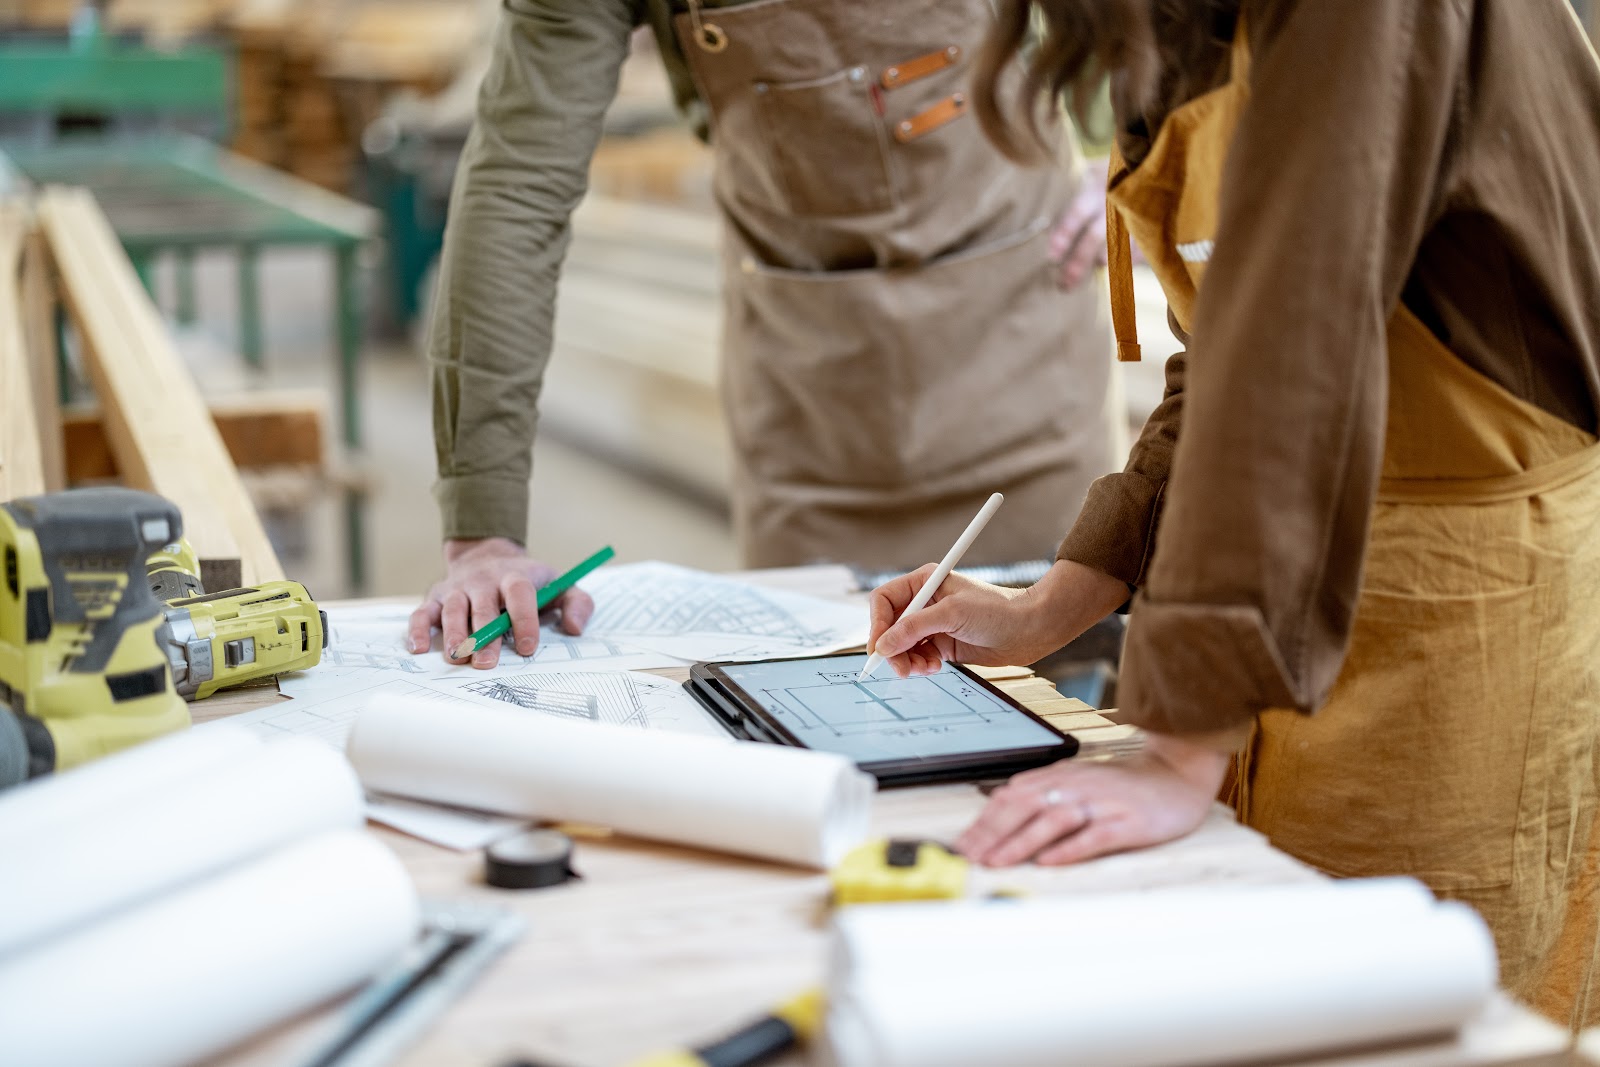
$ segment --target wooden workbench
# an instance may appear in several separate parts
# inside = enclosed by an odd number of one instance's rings
[[[607,836],[579,837],[575,865],[583,880],[546,890],[507,892],[483,885],[480,855],[455,853],[374,825],[373,832],[396,851],[425,897],[475,900],[515,909],[528,920],[525,935],[396,1067],[495,1067],[522,1058],[552,1067],[613,1067],[655,1050],[714,1038],[822,977],[828,890],[824,874],[684,848]],[[1198,832],[1172,844],[1065,868],[981,872],[982,888],[1017,887],[1040,895],[1139,889],[1202,883],[1278,884],[1315,880],[1322,876],[1273,848],[1219,805]],[[1567,1043],[1566,1033],[1501,997],[1457,1040],[1319,1062],[1366,1067],[1427,1067],[1560,1057]],[[975,785],[949,785],[885,791],[875,800],[874,827],[879,834],[951,839],[978,813],[985,799]],[[212,1067],[290,1067],[315,1039],[327,1012],[281,1028],[213,1062]],[[826,595],[847,596],[848,575],[839,567],[752,574],[752,579]],[[194,706],[196,720],[205,722],[282,698],[267,689],[210,699]],[[1065,710],[1036,688],[1028,700],[1048,713]]]

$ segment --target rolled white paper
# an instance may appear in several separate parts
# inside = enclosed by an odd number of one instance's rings
[[[348,756],[366,787],[382,792],[536,818],[599,823],[629,834],[815,867],[829,867],[866,836],[875,781],[842,756],[760,743],[746,743],[593,723],[571,723],[528,711],[455,705],[403,697],[370,707],[359,716],[347,743]]]
[[[385,847],[362,831],[344,830],[315,836],[194,886],[95,924],[0,963],[0,1055],[5,1062],[40,1067],[175,1067],[214,1053],[357,984],[397,957],[416,934],[421,913],[406,871]]]
[[[0,885],[0,957],[108,912],[122,908],[318,832],[363,825],[361,789],[349,765],[337,752],[309,739],[295,738],[259,745],[204,771],[164,782],[152,774],[144,791],[111,790],[92,815],[81,814],[85,796],[75,792],[69,805],[77,816],[65,826],[42,812],[37,824],[50,832],[17,836]],[[153,773],[164,770],[170,755],[151,748],[148,762]]]
[[[1013,955],[991,961],[965,951],[940,964],[880,960],[868,951],[849,957],[866,961],[832,986],[823,1061],[841,1067],[1040,1067],[1070,1062],[1076,1067],[1162,1067],[1215,1064],[1290,1056],[1439,1034],[1458,1028],[1481,1010],[1498,981],[1494,942],[1481,918],[1461,904],[1444,903],[1419,911],[1413,899],[1373,893],[1366,908],[1346,908],[1329,923],[1316,908],[1326,894],[1288,887],[1259,921],[1227,914],[1182,931],[1160,919],[1163,892],[1139,895],[1153,920],[1150,929],[1101,927],[1094,912],[1085,909],[1083,936],[1040,935],[1030,964]],[[959,920],[929,914],[924,937],[935,939],[948,935]],[[871,925],[873,918],[866,907],[851,910],[857,932]],[[1296,895],[1308,905],[1291,922]]]
[[[1298,928],[1310,914],[1323,926],[1343,930],[1370,921],[1374,916],[1427,918],[1437,906],[1432,892],[1421,882],[1407,878],[1377,878],[1354,881],[1314,881],[1301,886],[1198,886],[1143,892],[1094,893],[1028,899],[1023,907],[1009,899],[903,903],[889,908],[852,907],[835,914],[829,949],[829,981],[838,984],[871,968],[910,971],[947,967],[963,957],[984,969],[1039,966],[1042,945],[1069,947],[1071,952],[1100,951],[1101,942],[1170,944],[1220,931],[1229,940],[1241,929],[1269,930]]]
[[[169,786],[262,747],[263,740],[241,727],[217,725],[158,738],[73,769],[36,779],[0,794],[0,856],[16,854],[26,840],[57,833],[60,827],[99,817],[129,797],[158,786]]]

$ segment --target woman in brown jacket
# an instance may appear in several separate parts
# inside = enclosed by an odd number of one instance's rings
[[[1171,839],[1195,828],[1222,786],[1243,820],[1301,859],[1337,876],[1409,874],[1480,909],[1496,932],[1506,986],[1554,1018],[1593,1022],[1583,990],[1595,948],[1600,864],[1595,805],[1600,766],[1600,69],[1565,0],[1007,0],[976,97],[993,136],[1013,154],[1026,148],[1026,125],[1007,121],[993,72],[1019,51],[1036,9],[1046,30],[1022,86],[1022,105],[1062,90],[1078,98],[1108,74],[1119,128],[1110,179],[1113,313],[1122,355],[1137,359],[1126,254],[1130,231],[1160,277],[1185,352],[1168,363],[1168,390],[1122,472],[1098,481],[1045,582],[1018,594],[951,578],[928,609],[892,625],[928,569],[875,593],[873,638],[901,675],[935,669],[941,661],[1029,662],[1134,596],[1121,682],[1122,712],[1150,732],[1144,756],[1123,765],[1058,765],[1017,776],[960,840],[963,851],[986,864],[1063,863]]]

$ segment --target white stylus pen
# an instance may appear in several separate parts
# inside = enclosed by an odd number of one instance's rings
[[[902,619],[922,609],[928,602],[951,571],[957,566],[967,550],[979,535],[1003,502],[1003,494],[995,492],[986,502],[955,542],[901,615]],[[857,681],[868,680],[885,659],[873,649]]]

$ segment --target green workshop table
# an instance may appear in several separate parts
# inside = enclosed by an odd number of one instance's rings
[[[147,138],[101,138],[63,139],[35,147],[7,147],[4,152],[16,169],[32,183],[89,187],[100,203],[149,290],[151,265],[158,255],[175,256],[178,321],[195,320],[193,261],[198,249],[229,248],[238,256],[239,337],[242,353],[249,366],[260,367],[263,357],[259,257],[264,248],[313,245],[327,248],[333,259],[335,322],[342,440],[352,454],[362,447],[359,377],[363,327],[357,276],[357,250],[379,232],[378,214],[372,209],[228,152],[199,138],[170,134]],[[357,593],[365,587],[364,496],[358,487],[346,492],[349,584]]]

